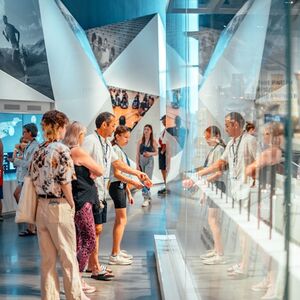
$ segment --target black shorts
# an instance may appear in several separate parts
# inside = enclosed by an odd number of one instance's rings
[[[159,148],[159,169],[162,170],[166,170],[166,152],[162,153],[161,154],[161,150],[160,152],[161,148]]]
[[[93,204],[93,212],[94,220],[95,224],[102,224],[107,222],[107,202],[104,200],[102,200],[102,202],[104,206],[102,209],[100,206],[100,202],[97,200],[95,204]]]
[[[126,184],[125,184],[120,181],[115,181],[117,182],[112,182],[109,187],[109,193],[114,203],[116,209],[121,208],[126,208],[126,204],[127,200],[126,195]]]

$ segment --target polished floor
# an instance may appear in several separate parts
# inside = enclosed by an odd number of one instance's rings
[[[147,208],[141,208],[142,197],[137,193],[136,200],[136,204],[128,208],[128,224],[123,241],[122,248],[134,255],[134,263],[130,266],[111,266],[116,276],[114,280],[109,282],[91,280],[88,274],[85,274],[87,283],[96,286],[97,292],[91,295],[91,299],[111,300],[115,299],[120,300],[134,299],[139,300],[161,299],[156,270],[156,265],[154,253],[154,245],[153,234],[165,234],[165,210],[166,202],[165,198],[153,197],[153,202],[151,206]],[[18,226],[14,222],[14,217],[5,218],[5,220],[0,225],[0,299],[24,299],[28,300],[40,298],[39,279],[39,255],[37,237],[18,237]],[[111,238],[114,215],[114,211],[110,202],[109,207],[109,221],[105,228],[100,247],[100,255],[102,263],[106,263],[111,249]],[[158,188],[156,187],[152,193],[155,195]],[[60,299],[65,299],[63,292]]]

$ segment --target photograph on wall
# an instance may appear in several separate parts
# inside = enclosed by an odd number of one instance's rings
[[[133,129],[137,124],[149,110],[155,102],[159,101],[159,97],[157,96],[135,91],[132,91],[111,86],[109,89],[110,96],[113,109],[115,115],[119,121],[120,125],[125,125]]]
[[[52,99],[54,98],[51,83],[47,60],[46,52],[38,0],[25,1],[13,0],[0,0],[0,14],[1,18],[0,25],[1,34],[0,35],[0,70],[6,73],[41,93]]]
[[[95,56],[103,73],[112,63],[124,50],[136,36],[137,36],[153,17],[155,15],[146,16],[123,22],[115,24],[92,28],[86,31],[87,36]]]

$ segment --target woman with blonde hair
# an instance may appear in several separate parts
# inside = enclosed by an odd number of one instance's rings
[[[59,280],[56,268],[56,262],[59,257],[63,273],[64,292],[68,300],[90,299],[83,294],[76,256],[76,237],[74,219],[74,215],[75,211],[71,183],[74,177],[74,167],[69,148],[60,141],[64,138],[66,127],[69,121],[65,114],[57,110],[53,110],[45,113],[42,118],[42,126],[44,133],[45,142],[41,144],[33,156],[30,172],[36,192],[38,195],[38,204],[36,218],[37,229],[41,259],[41,298],[44,300],[55,300],[60,299],[59,290]]]
[[[97,188],[93,179],[103,174],[103,170],[81,146],[85,137],[86,129],[83,125],[76,121],[71,124],[68,127],[65,135],[64,142],[70,149],[75,168],[76,178],[72,182],[72,192],[75,205],[75,220],[77,244],[77,257],[79,265],[79,270],[81,274],[87,265],[89,257],[95,248],[96,244],[95,226],[92,207],[98,200]],[[82,288],[85,293],[92,293],[96,291],[96,287],[89,286],[82,278]]]

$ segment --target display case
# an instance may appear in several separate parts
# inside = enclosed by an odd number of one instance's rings
[[[212,1],[170,0],[166,17],[167,64],[167,127],[175,128],[171,134],[169,154],[172,158],[171,163],[178,163],[178,177],[168,182],[167,209],[167,254],[173,268],[172,273],[180,299],[298,299],[300,278],[300,266],[297,258],[300,253],[300,235],[298,230],[300,203],[300,125],[299,121],[300,73],[299,44],[300,32],[299,1],[264,0],[238,0]],[[183,263],[178,266],[179,255]]]

